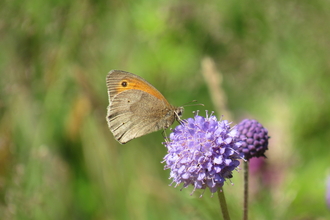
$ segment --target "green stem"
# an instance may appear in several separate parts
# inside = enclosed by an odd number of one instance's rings
[[[218,193],[218,197],[222,214],[224,220],[230,220],[229,214],[228,211],[227,204],[225,198],[224,192],[222,186],[220,189],[219,187]]]
[[[244,197],[243,220],[248,220],[248,183],[249,167],[249,162],[247,161],[245,162],[244,163]]]

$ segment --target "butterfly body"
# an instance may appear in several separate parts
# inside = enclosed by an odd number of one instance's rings
[[[107,76],[107,84],[109,100],[109,104],[106,117],[110,131],[112,132],[116,140],[122,144],[126,143],[131,140],[149,133],[163,129],[166,129],[173,124],[175,120],[179,120],[183,111],[182,107],[173,107],[158,90],[142,78],[131,73],[119,70],[111,70]]]

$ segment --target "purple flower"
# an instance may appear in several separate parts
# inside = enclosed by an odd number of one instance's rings
[[[242,141],[242,145],[240,149],[239,149],[244,155],[244,159],[248,160],[253,157],[266,157],[264,154],[265,152],[268,148],[268,140],[269,138],[267,129],[266,129],[257,121],[255,120],[245,119],[239,123],[236,127],[237,130],[239,135],[239,139]]]
[[[184,188],[188,187],[190,184],[194,186],[192,193],[197,189],[204,189],[208,187],[212,193],[216,192],[219,187],[222,187],[226,178],[228,179],[232,177],[232,172],[241,163],[237,160],[243,157],[237,152],[241,144],[238,140],[236,130],[230,128],[228,121],[224,120],[218,121],[216,117],[212,115],[205,118],[196,114],[194,118],[190,118],[184,121],[174,129],[169,138],[171,138],[163,144],[168,148],[168,153],[164,158],[164,162],[166,162],[165,169],[170,169],[170,179],[173,179],[171,185],[175,182],[175,187],[182,183]]]

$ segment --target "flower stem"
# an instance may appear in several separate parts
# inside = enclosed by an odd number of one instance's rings
[[[243,216],[243,220],[248,220],[248,183],[249,167],[249,162],[247,161],[242,163],[244,163],[244,201]]]
[[[219,187],[218,193],[218,197],[222,214],[224,220],[230,220],[229,214],[228,211],[227,204],[225,198],[224,192],[222,186],[220,189]]]

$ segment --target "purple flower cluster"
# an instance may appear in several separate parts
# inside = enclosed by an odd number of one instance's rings
[[[266,157],[264,154],[265,152],[268,148],[268,140],[269,138],[267,129],[265,128],[257,121],[255,120],[245,119],[239,123],[236,127],[237,130],[239,134],[239,138],[242,142],[242,146],[239,150],[244,154],[244,159],[248,160],[253,157]]]
[[[197,189],[204,189],[209,188],[212,193],[216,192],[218,188],[223,186],[226,178],[228,179],[232,177],[232,171],[237,168],[240,163],[238,159],[241,159],[243,155],[239,154],[238,150],[241,144],[238,140],[238,134],[236,130],[230,128],[230,123],[225,120],[218,121],[216,117],[211,115],[205,118],[196,114],[194,118],[189,118],[176,127],[170,135],[169,140],[163,144],[168,148],[168,153],[164,158],[164,162],[166,162],[165,169],[170,169],[170,179],[173,179],[171,185],[175,182],[175,187],[183,182],[183,189],[193,184],[194,188],[193,192]]]

